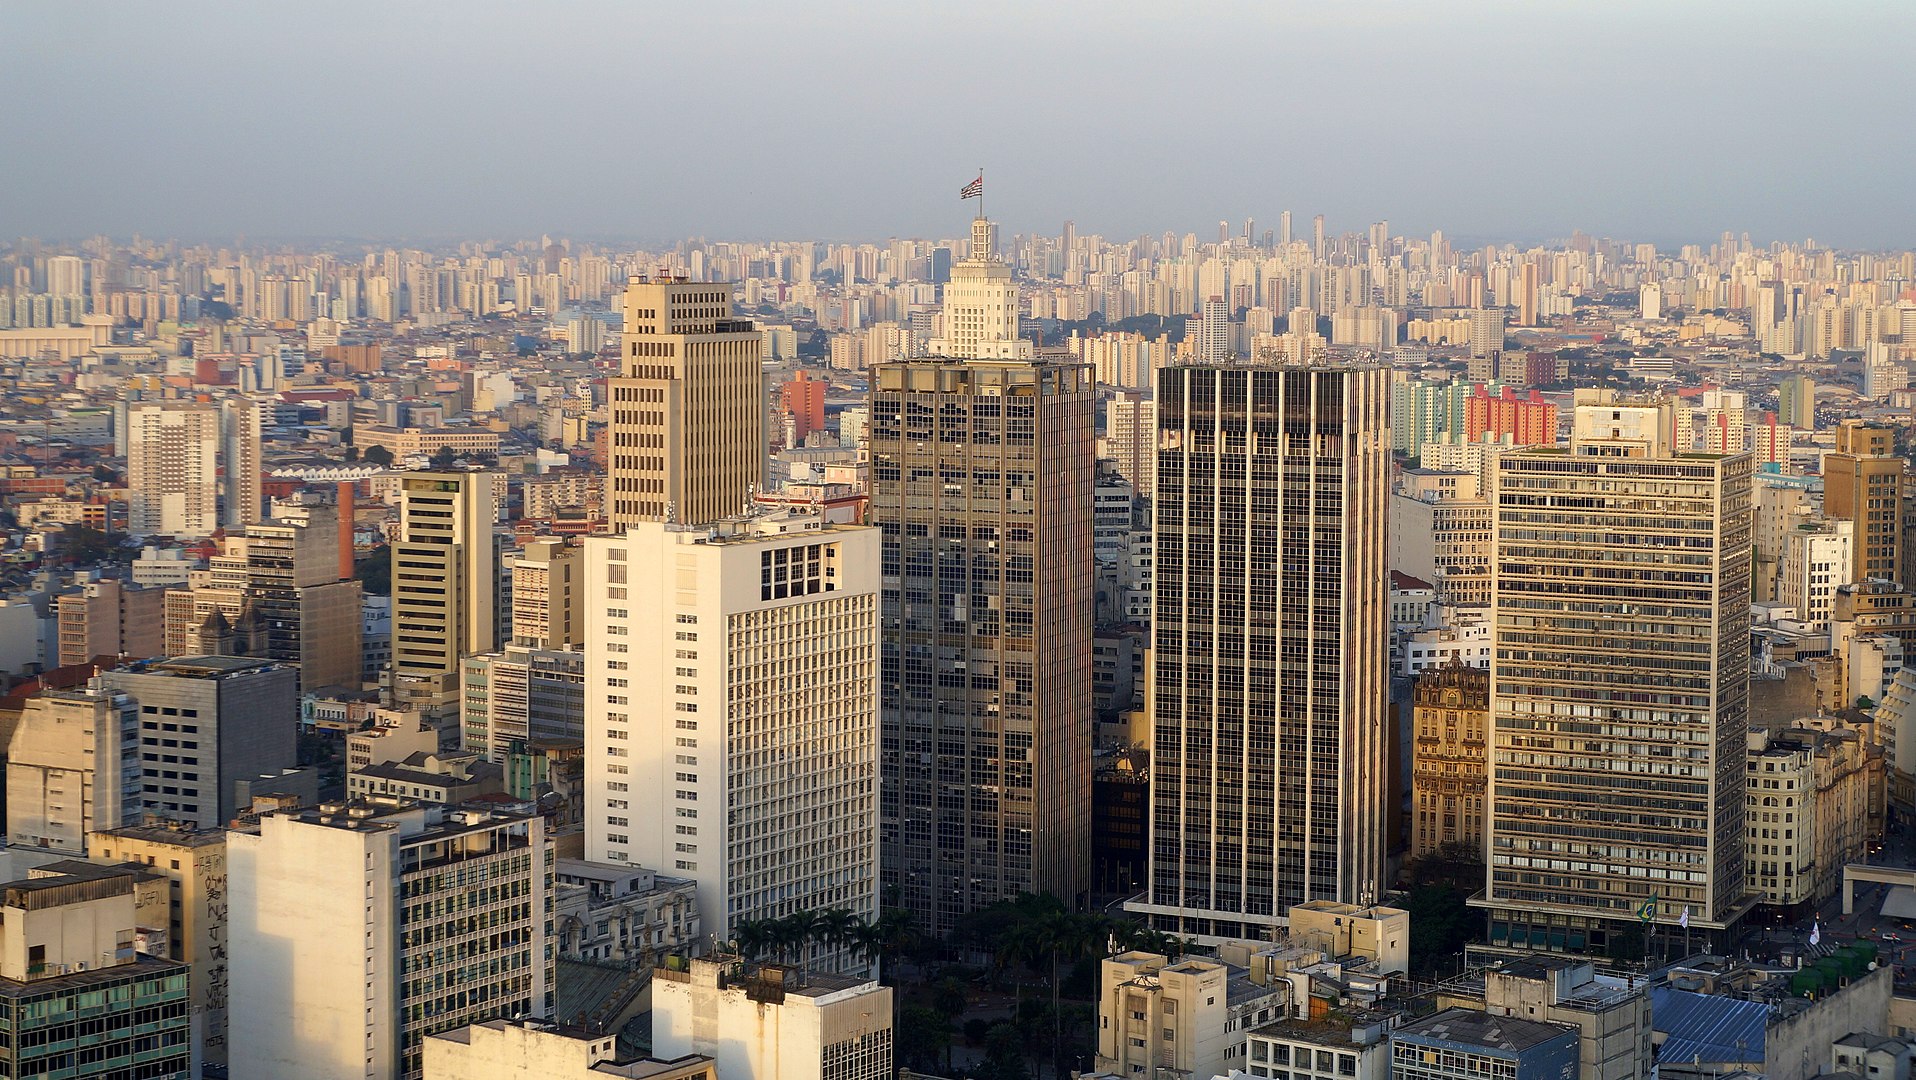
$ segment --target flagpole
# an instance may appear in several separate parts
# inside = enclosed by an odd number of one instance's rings
[[[979,201],[978,218],[986,218],[984,202],[984,187],[983,183],[984,175],[984,167],[980,166],[978,177],[979,179]],[[983,257],[988,256],[978,253],[974,253],[974,258]]]

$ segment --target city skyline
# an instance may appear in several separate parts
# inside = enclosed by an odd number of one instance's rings
[[[793,9],[568,5],[567,18],[527,27],[521,9],[499,5],[347,5],[281,14],[209,5],[126,10],[85,28],[59,7],[18,13],[23,84],[56,88],[12,145],[26,168],[0,218],[0,235],[357,236],[439,238],[488,232],[636,237],[708,235],[847,237],[939,233],[955,225],[948,198],[983,163],[1007,232],[1054,231],[1065,218],[1108,236],[1274,216],[1285,207],[1357,228],[1383,217],[1410,231],[1529,243],[1582,230],[1676,245],[1735,230],[1851,248],[1916,244],[1916,213],[1887,206],[1872,186],[1916,164],[1908,142],[1884,137],[1916,77],[1896,61],[1894,35],[1869,32],[1894,7],[1861,3],[1811,14],[1773,5],[1576,5],[1539,17],[1521,6],[1411,3],[1326,12],[1220,5],[1184,12],[1064,5],[897,10],[849,3]],[[1865,100],[1791,91],[1792,83],[1839,71],[1875,72]],[[672,144],[680,115],[706,133],[696,165],[662,164],[649,148]],[[71,140],[84,132],[120,166],[81,165]],[[176,56],[218,56],[220,77],[209,83]],[[979,74],[981,54],[1030,78],[994,81]],[[1201,146],[1230,168],[1198,168],[1177,148]],[[714,79],[713,48],[743,77]],[[74,79],[81,61],[113,75]]]

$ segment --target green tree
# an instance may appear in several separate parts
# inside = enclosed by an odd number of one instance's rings
[[[382,467],[389,467],[393,462],[393,455],[389,449],[381,445],[374,445],[365,449],[361,455],[364,461]]]
[[[993,1025],[985,1035],[985,1057],[971,1072],[972,1080],[1030,1080],[1031,1076],[1025,1059],[1023,1035],[1015,1023],[1007,1021]]]
[[[123,553],[124,534],[103,532],[86,525],[76,523],[65,526],[59,534],[58,549],[70,564],[80,566],[115,560]]]
[[[452,469],[458,461],[458,454],[449,446],[442,446],[430,456],[430,467],[436,470],[443,471]]]
[[[952,1034],[948,1019],[935,1009],[919,1006],[908,1006],[901,1011],[897,1019],[895,1047],[898,1065],[917,1071],[934,1071],[949,1063]]]
[[[361,584],[363,593],[370,595],[390,596],[391,592],[391,548],[387,545],[381,545],[355,563],[355,575]]]

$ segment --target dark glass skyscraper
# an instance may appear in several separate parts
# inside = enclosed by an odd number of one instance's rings
[[[1131,909],[1178,933],[1265,938],[1292,905],[1311,900],[1370,902],[1381,887],[1387,811],[1387,604],[1385,554],[1388,371],[1375,365],[1239,363],[1172,366],[1159,371],[1152,681],[1152,846],[1148,894]]]

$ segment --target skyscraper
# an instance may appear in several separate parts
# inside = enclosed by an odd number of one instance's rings
[[[465,655],[488,652],[497,648],[498,579],[495,560],[493,475],[485,472],[408,472],[400,477],[400,531],[392,546],[393,654],[394,693],[402,705],[426,711],[443,728],[456,724],[460,659]]]
[[[1721,933],[1745,913],[1744,814],[1752,528],[1750,456],[1678,453],[1672,442],[1669,402],[1578,403],[1570,448],[1518,450],[1496,460],[1491,766],[1487,827],[1488,889],[1480,904],[1490,909],[1490,943],[1513,947],[1600,951],[1633,932],[1644,904],[1656,921]]]
[[[1150,886],[1130,909],[1177,933],[1259,938],[1284,921],[1289,906],[1312,900],[1369,903],[1381,891],[1387,814],[1387,699],[1386,506],[1391,435],[1386,416],[1389,371],[1376,365],[1244,364],[1175,366],[1160,372],[1155,516],[1154,647],[1149,706],[1153,728]]]
[[[703,528],[648,521],[586,541],[585,583],[591,632],[586,642],[586,855],[593,861],[641,865],[697,882],[703,930],[721,942],[733,939],[741,922],[840,908],[868,921],[877,917],[878,534],[869,527],[832,525],[787,511],[766,511]],[[802,955],[801,962],[828,971],[864,968],[840,945]]]
[[[1085,892],[1088,878],[1092,725],[1094,386],[1089,365],[1029,359],[953,359],[934,357],[881,365],[876,371],[871,416],[872,521],[883,530],[884,581],[882,815],[884,884],[930,933],[945,933],[963,913],[1024,892],[1049,891],[1071,903]]]
[[[188,538],[210,535],[218,526],[220,411],[216,405],[179,402],[142,402],[129,405],[126,414],[128,529],[134,535],[162,534]]]
[[[733,315],[733,287],[728,283],[706,283],[664,278],[633,280],[626,289],[621,347],[622,375],[609,380],[611,411],[606,501],[608,519],[615,527],[649,519],[705,525],[743,510],[762,481],[766,454],[764,389],[760,358],[763,338],[750,321]]]

